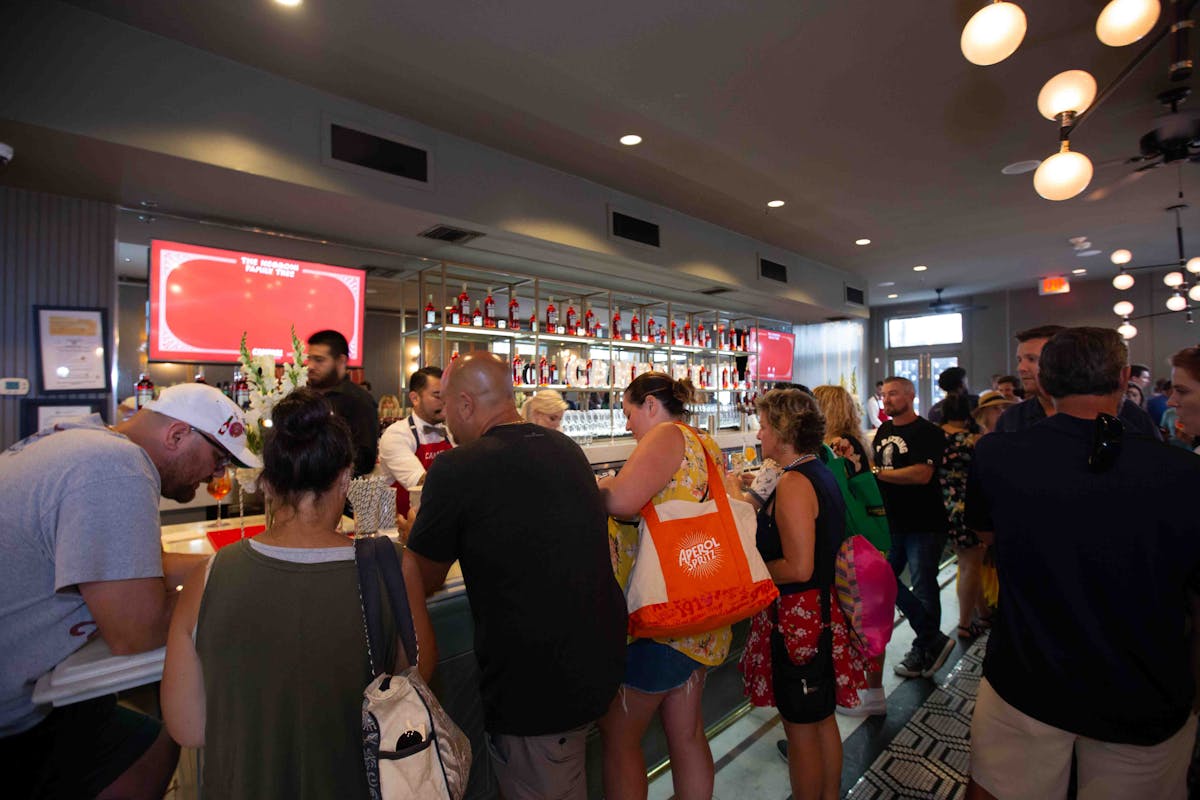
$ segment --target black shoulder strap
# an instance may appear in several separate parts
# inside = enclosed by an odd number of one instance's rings
[[[366,631],[370,667],[373,676],[378,676],[383,670],[382,660],[386,649],[384,645],[379,581],[376,577],[377,573],[375,549],[371,538],[361,538],[354,541],[359,589]],[[375,654],[379,654],[378,660]]]
[[[377,565],[383,578],[384,584],[390,599],[394,618],[407,667],[417,665],[418,645],[400,559],[395,544],[385,536],[372,537],[376,543],[377,553]]]

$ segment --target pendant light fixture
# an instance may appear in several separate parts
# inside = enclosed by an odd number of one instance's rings
[[[1060,151],[1043,161],[1034,174],[1034,186],[1039,195],[1048,200],[1060,201],[1075,197],[1087,187],[1093,175],[1093,165],[1086,155],[1070,150],[1069,137],[1077,118],[1089,108],[1096,97],[1097,85],[1095,79],[1084,70],[1068,70],[1054,76],[1044,84],[1037,98],[1038,111],[1046,118],[1057,121],[1060,127]]]
[[[1161,9],[1159,0],[1111,0],[1100,13],[1096,23],[1096,35],[1103,44],[1114,47],[1124,46],[1140,40],[1153,29],[1159,17]]]
[[[1132,323],[1125,319],[1122,324],[1117,328],[1117,332],[1121,335],[1124,340],[1129,340],[1137,336],[1138,330]]]
[[[1172,296],[1167,299],[1166,304],[1167,309],[1170,311],[1176,312],[1184,310],[1187,308],[1187,299],[1184,295],[1177,291]]]
[[[1185,282],[1183,275],[1180,271],[1172,271],[1163,276],[1163,283],[1170,288],[1176,288]]]
[[[1188,292],[1188,296],[1192,301],[1200,302],[1200,283],[1197,283],[1190,288]]]
[[[996,0],[975,13],[964,27],[960,40],[960,46],[965,58],[972,63],[983,66],[996,64],[1013,54],[1023,41],[1027,27],[1026,15],[1015,3]]]
[[[1134,307],[1132,303],[1128,301],[1120,301],[1113,306],[1113,311],[1116,315],[1128,318],[1134,311]]]

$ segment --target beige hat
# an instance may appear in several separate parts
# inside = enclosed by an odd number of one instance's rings
[[[977,407],[971,411],[973,417],[977,420],[981,411],[991,408],[998,408],[1002,410],[1018,402],[1017,400],[1011,400],[1006,398],[999,392],[992,390],[988,390],[981,393]]]
[[[185,383],[165,388],[158,398],[146,404],[144,408],[186,423],[209,436],[229,453],[235,463],[244,467],[262,467],[262,460],[248,448],[245,418],[241,409],[220,391],[206,384],[194,383]]]

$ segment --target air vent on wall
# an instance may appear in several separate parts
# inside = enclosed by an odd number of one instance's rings
[[[701,290],[697,293],[708,296],[714,296],[723,294],[732,290],[725,287],[712,287],[712,288]]]
[[[845,302],[849,304],[861,306],[865,306],[865,294],[864,290],[848,285],[844,285],[845,298]]]
[[[462,244],[483,236],[483,233],[441,225],[436,225],[417,234],[422,237],[453,244]]]
[[[760,276],[772,280],[785,283],[787,282],[787,268],[785,265],[762,258],[760,258]]]
[[[614,237],[622,238],[652,247],[660,247],[660,230],[657,224],[630,216],[616,211],[611,211],[611,230]]]
[[[423,149],[360,131],[334,123],[330,125],[330,155],[332,159],[375,171],[424,183],[429,183],[429,154]]]

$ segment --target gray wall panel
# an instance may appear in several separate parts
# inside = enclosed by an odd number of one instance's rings
[[[31,398],[40,396],[33,305],[93,306],[107,309],[110,358],[115,357],[114,336],[116,293],[114,258],[116,213],[112,204],[0,187],[0,335],[0,376],[28,378]],[[7,446],[19,438],[22,397],[0,396],[0,445]],[[97,398],[101,393],[54,396],[66,399],[77,397]],[[111,415],[111,394],[102,400]]]

